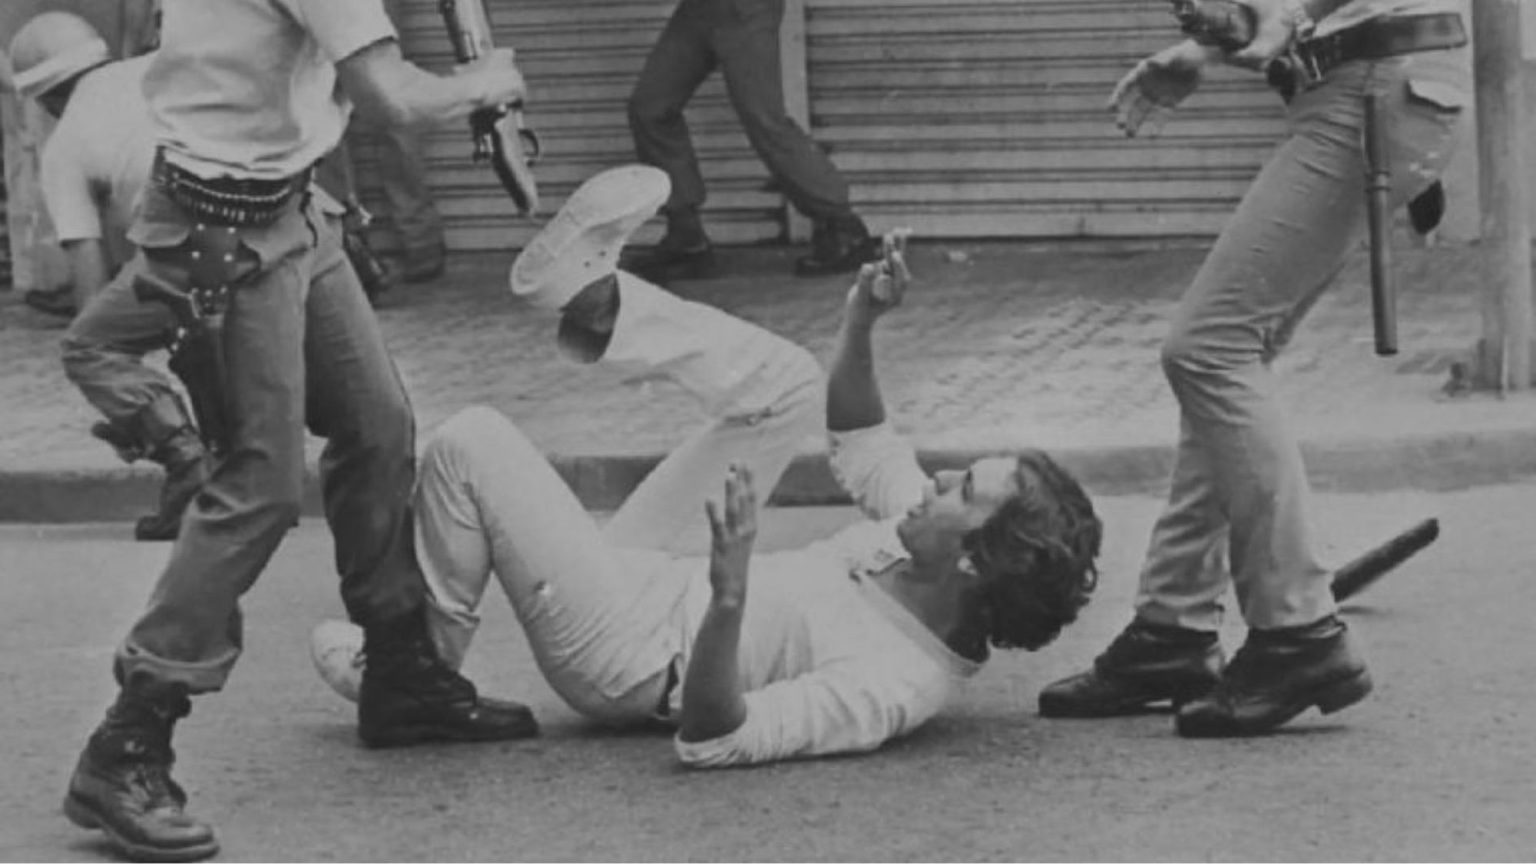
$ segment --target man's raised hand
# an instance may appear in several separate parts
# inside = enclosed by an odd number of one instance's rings
[[[712,536],[709,576],[715,605],[738,606],[744,604],[747,588],[748,567],[757,529],[756,520],[757,503],[750,470],[738,463],[732,463],[727,473],[723,502],[718,505],[712,500],[705,502]]]
[[[912,231],[907,228],[897,228],[885,234],[882,239],[882,256],[880,261],[862,265],[847,298],[850,310],[873,319],[900,304],[913,277],[905,261],[906,243]]]

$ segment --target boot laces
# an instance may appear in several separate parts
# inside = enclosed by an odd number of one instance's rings
[[[175,757],[169,743],[152,740],[149,736],[136,735],[125,738],[118,755],[126,769],[124,774],[127,784],[137,793],[150,809],[174,808],[180,810],[187,800],[184,789],[170,777],[170,773]]]

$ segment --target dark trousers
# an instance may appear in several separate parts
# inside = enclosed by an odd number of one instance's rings
[[[117,654],[116,673],[125,687],[143,692],[182,686],[192,693],[221,689],[243,644],[239,599],[255,582],[300,510],[305,470],[305,429],[327,440],[321,459],[324,508],[333,537],[343,599],[351,617],[360,623],[384,620],[420,607],[425,587],[412,547],[409,502],[415,478],[414,415],[375,318],[341,247],[338,219],[307,199],[266,227],[241,230],[241,254],[225,320],[226,387],[232,424],[232,445],[186,513],[177,540],[142,618],[134,625]],[[186,243],[191,217],[151,185],[131,236],[143,250],[136,263],[173,277],[176,272],[154,263],[155,252]]]
[[[681,0],[651,51],[628,102],[628,115],[638,160],[666,171],[673,187],[667,210],[697,209],[706,199],[705,187],[683,110],[700,85],[717,68],[722,70],[731,102],[752,146],[794,206],[809,218],[826,221],[849,215],[848,185],[816,142],[786,114],[782,84],[779,36],[784,0]]]

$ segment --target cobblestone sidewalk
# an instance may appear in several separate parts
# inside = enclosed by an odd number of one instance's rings
[[[934,462],[965,458],[973,452],[1039,446],[1058,450],[1095,485],[1108,489],[1158,489],[1166,477],[1176,425],[1176,411],[1157,361],[1169,311],[1201,261],[1201,249],[934,243],[914,246],[914,268],[922,281],[883,325],[878,340],[884,389],[892,417]],[[1401,356],[1374,357],[1363,258],[1356,260],[1313,312],[1277,366],[1277,387],[1310,454],[1318,485],[1335,487],[1452,486],[1536,471],[1536,404],[1531,397],[1447,396],[1443,388],[1480,333],[1478,262],[1473,248],[1441,247],[1399,253]],[[460,254],[437,284],[400,287],[378,311],[424,430],[467,404],[488,403],[511,415],[578,483],[579,491],[596,505],[611,501],[698,419],[690,402],[663,386],[629,386],[565,362],[553,347],[553,318],[517,304],[505,287],[511,255]],[[113,518],[124,495],[147,505],[155,475],[144,467],[129,469],[87,434],[93,413],[62,375],[57,359],[58,326],[6,294],[0,297],[0,519]],[[827,356],[847,280],[790,278],[790,249],[740,249],[726,253],[726,272],[714,280],[677,285],[677,291],[760,323]],[[826,495],[824,480],[811,468],[785,485],[810,501]],[[814,465],[818,441],[808,441],[806,465]]]

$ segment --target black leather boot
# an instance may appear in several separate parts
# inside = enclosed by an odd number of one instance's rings
[[[90,737],[71,778],[63,806],[66,817],[82,828],[102,830],[123,855],[131,860],[176,862],[201,860],[218,852],[218,843],[211,827],[185,813],[186,795],[183,789],[169,776],[175,758],[170,744],[174,722],[187,714],[191,705],[185,695],[151,700],[124,692],[108,711],[105,719]]]
[[[1094,668],[1048,685],[1039,695],[1039,714],[1048,717],[1098,718],[1148,712],[1155,703],[1169,702],[1176,707],[1203,694],[1217,683],[1224,658],[1216,633],[1148,623],[1135,618],[1094,662]]]
[[[73,292],[67,288],[51,290],[33,289],[24,293],[23,301],[27,306],[44,313],[65,319],[72,319],[78,312]]]
[[[358,735],[366,746],[378,748],[433,742],[496,741],[536,736],[539,729],[529,709],[520,703],[479,697],[473,684],[440,660],[425,628],[422,609],[398,618],[364,627],[365,664],[358,700]]]
[[[1208,694],[1185,705],[1176,718],[1177,733],[1187,737],[1228,737],[1264,734],[1274,730],[1314,705],[1327,715],[1361,701],[1374,687],[1367,668],[1350,643],[1344,621],[1331,615],[1313,624],[1289,628],[1250,631],[1247,639],[1222,674],[1220,683]]]
[[[854,214],[850,213],[833,219],[818,220],[812,230],[811,253],[796,260],[795,269],[796,276],[809,277],[855,271],[863,264],[879,259],[882,252],[879,238],[872,237],[862,219]]]
[[[703,227],[699,213],[693,209],[665,210],[668,227],[664,237],[654,246],[647,248],[626,249],[621,256],[619,267],[657,285],[664,286],[673,281],[706,278],[713,272],[715,260],[712,245]]]
[[[135,538],[142,541],[168,541],[177,538],[182,517],[188,505],[207,480],[208,472],[205,447],[194,429],[186,428],[179,431],[149,454],[148,458],[162,465],[165,472],[160,494],[158,512],[139,518],[135,524]]]

